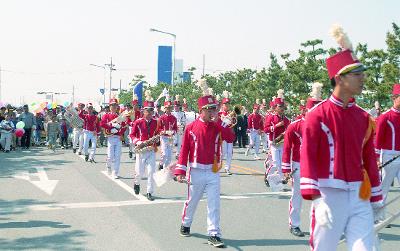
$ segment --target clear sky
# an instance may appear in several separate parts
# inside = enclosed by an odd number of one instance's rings
[[[329,37],[329,29],[333,23],[340,23],[349,35],[354,44],[359,42],[368,43],[370,48],[385,48],[385,35],[391,28],[392,21],[400,25],[400,0],[359,0],[355,1],[347,0],[326,1],[320,0],[196,0],[33,0],[0,0],[0,56],[2,101],[16,103],[40,101],[45,97],[36,95],[38,91],[72,92],[72,85],[76,86],[75,93],[76,100],[95,102],[101,100],[99,89],[103,87],[104,79],[103,69],[89,66],[89,64],[105,65],[112,56],[117,71],[113,72],[113,88],[118,88],[121,79],[123,89],[136,73],[145,75],[148,82],[155,83],[157,66],[157,45],[172,45],[172,38],[166,35],[149,32],[150,27],[177,34],[177,46],[176,57],[184,59],[184,69],[195,66],[199,76],[202,66],[202,55],[206,54],[206,73],[217,74],[222,71],[243,68],[260,69],[269,65],[269,53],[281,54],[286,52],[295,53],[300,48],[300,43],[310,39],[322,39],[326,47],[335,46],[333,39]],[[70,94],[59,97],[59,102],[72,99]],[[107,87],[109,82],[107,73]]]

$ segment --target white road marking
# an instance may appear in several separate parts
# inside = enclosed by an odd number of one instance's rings
[[[94,202],[72,203],[57,203],[45,205],[32,205],[27,208],[34,211],[46,211],[68,209],[98,208],[118,207],[127,206],[147,205],[164,204],[171,204],[182,203],[186,200],[182,199],[157,199],[154,201],[148,201],[142,194],[141,196],[141,200],[116,201],[100,202]],[[263,193],[252,193],[240,195],[221,195],[221,199],[225,200],[229,200],[250,199],[258,197],[282,195],[288,195],[288,192],[267,192]],[[204,198],[200,201],[204,201],[207,199]],[[119,182],[123,183],[122,181]]]
[[[15,178],[28,181],[49,195],[52,195],[53,192],[58,183],[58,180],[49,180],[46,172],[43,167],[35,167],[36,171],[36,173],[34,173],[22,172],[13,176]],[[30,177],[35,176],[39,178],[39,181],[33,180]]]
[[[142,201],[148,201],[146,197],[141,194],[136,195],[134,192],[133,188],[128,185],[120,180],[119,179],[115,179],[109,175],[108,175],[107,171],[101,171],[104,175],[113,181],[122,188],[139,200]]]

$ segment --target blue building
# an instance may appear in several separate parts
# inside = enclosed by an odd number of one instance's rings
[[[162,82],[170,84],[172,83],[172,46],[159,46],[158,49],[158,79],[157,83]]]

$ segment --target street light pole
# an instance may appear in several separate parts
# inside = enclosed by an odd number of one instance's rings
[[[156,32],[166,34],[172,36],[174,40],[173,43],[173,54],[172,71],[172,79],[171,84],[174,85],[175,74],[175,70],[176,52],[176,34],[175,34],[168,32],[163,31],[152,28],[151,27],[150,32]]]

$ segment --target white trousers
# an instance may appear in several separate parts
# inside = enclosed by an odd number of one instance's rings
[[[10,133],[3,133],[5,132],[1,133],[0,142],[0,143],[4,150],[5,150],[9,151],[10,149],[12,138],[12,134]]]
[[[94,159],[95,154],[96,150],[97,138],[97,133],[86,130],[85,129],[83,133],[84,135],[84,148],[83,146],[84,153],[85,155],[89,155],[89,159]],[[93,142],[92,143],[90,154],[88,149],[89,147],[89,141]]]
[[[121,153],[122,143],[119,136],[111,136],[107,137],[107,164],[106,162],[107,168],[112,168],[112,169],[115,173],[115,175],[119,176],[120,163]]]
[[[359,189],[353,190],[345,190],[332,188],[320,187],[321,196],[324,200],[331,210],[333,221],[332,228],[330,229],[325,226],[320,226],[315,220],[313,207],[311,207],[311,221],[310,240],[311,250],[332,251],[337,250],[337,245],[343,233],[345,236],[348,250],[359,251],[372,251],[373,249],[375,237],[373,213],[371,205],[369,201],[361,200],[359,197]]]
[[[259,154],[260,140],[260,135],[258,134],[258,130],[251,130],[249,140],[250,138],[249,146],[247,147],[251,148],[254,147],[254,154],[257,155]]]
[[[145,168],[147,168],[147,193],[153,193],[154,191],[154,187],[155,183],[154,179],[154,175],[156,167],[156,155],[154,151],[144,151],[146,152],[136,154],[135,173],[135,178],[134,182],[136,185],[140,185],[141,180],[144,174]]]
[[[165,136],[161,136],[160,140],[161,146],[161,159],[160,163],[165,167],[167,167],[171,162],[172,158],[173,140],[172,141],[171,137]]]
[[[183,135],[181,135],[177,133],[175,136],[175,141],[174,139],[176,146],[177,144],[176,149],[176,155],[178,156],[180,152],[181,148]]]
[[[78,152],[82,152],[84,139],[83,133],[83,129],[74,128],[73,131],[73,149],[77,149],[79,143],[79,147]]]
[[[383,168],[382,173],[382,184],[381,182],[383,197],[383,201],[385,202],[392,183],[397,176],[400,170],[400,158],[398,158]],[[381,160],[382,164],[396,156],[397,156],[397,154],[385,153],[383,153]],[[383,220],[385,217],[385,210],[381,210],[380,220]]]
[[[267,175],[275,173],[277,170],[280,175],[283,178],[281,166],[282,162],[283,146],[284,145],[279,146],[275,146],[271,144],[270,149],[271,151],[272,163],[269,168],[266,172]]]
[[[188,185],[187,196],[187,200],[185,201],[182,216],[182,225],[186,227],[190,227],[193,221],[193,219],[198,203],[203,196],[204,191],[207,196],[207,231],[209,236],[215,235],[219,237],[221,236],[220,223],[220,178],[219,173],[212,172],[210,164],[210,169],[190,168],[188,172],[188,181],[190,181],[192,185]]]
[[[266,152],[268,150],[269,138],[269,134],[265,133],[263,133],[261,138],[263,145],[263,150]]]
[[[233,143],[228,143],[225,141],[223,141],[222,144],[222,158],[225,159],[225,170],[227,170],[229,171],[231,167],[232,158],[233,154]]]
[[[132,153],[134,152],[135,145],[136,144],[132,143],[132,139],[131,137],[127,137],[129,138],[129,152],[133,152]],[[132,131],[132,127],[130,125],[129,127],[129,135],[130,135]]]
[[[292,227],[300,227],[301,223],[300,218],[302,199],[300,188],[300,163],[298,162],[292,162],[292,170],[298,170],[293,173],[292,182],[292,194],[291,198],[289,202],[289,226]]]

